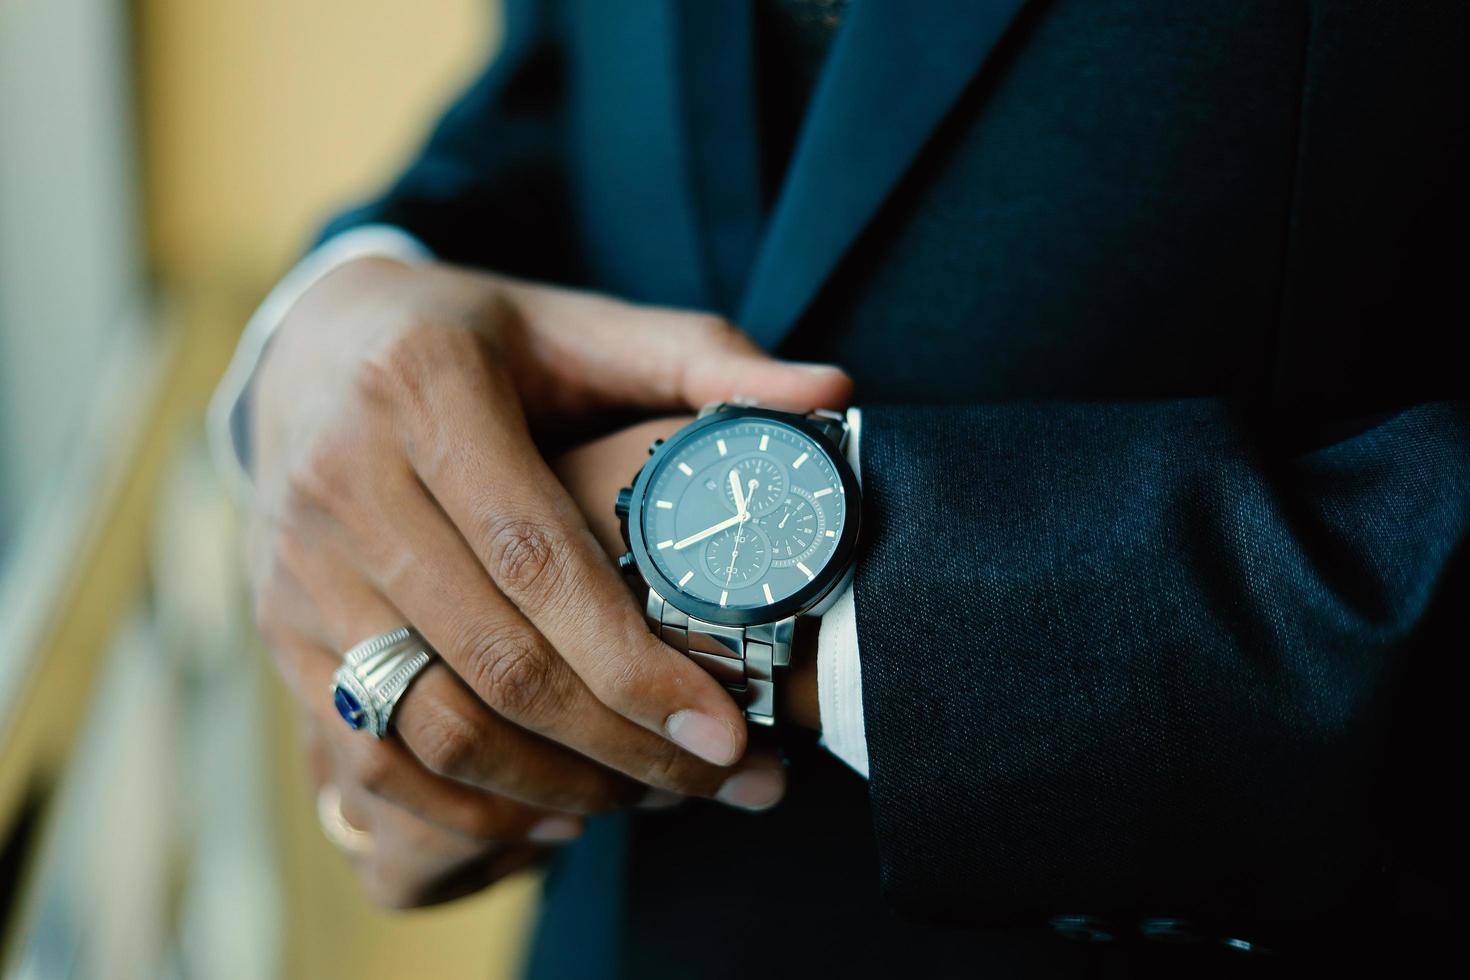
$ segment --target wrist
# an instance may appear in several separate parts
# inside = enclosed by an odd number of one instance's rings
[[[634,425],[562,453],[551,461],[553,471],[581,510],[592,532],[609,557],[615,557],[625,550],[621,529],[612,505],[618,491],[648,458],[649,445],[655,440],[666,438],[691,420],[693,416],[675,416],[656,419]]]

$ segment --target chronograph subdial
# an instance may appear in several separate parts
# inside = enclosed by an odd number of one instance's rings
[[[737,589],[758,581],[771,566],[771,546],[764,533],[749,520],[714,535],[703,547],[703,571],[712,582],[722,589]]]
[[[756,522],[770,541],[773,566],[788,567],[806,558],[818,548],[820,536],[826,531],[826,517],[803,488],[794,487],[782,502]]]
[[[769,512],[779,504],[786,494],[788,482],[785,469],[778,461],[767,455],[756,453],[736,460],[732,467],[739,476],[739,485],[748,488],[754,480],[755,487],[746,491],[750,497],[747,503],[747,510],[754,516],[758,517]],[[732,493],[728,486],[723,490],[732,510],[737,506]]]

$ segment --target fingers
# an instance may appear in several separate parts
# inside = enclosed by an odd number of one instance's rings
[[[766,406],[804,412],[814,408],[843,408],[851,401],[853,381],[839,368],[833,365],[792,363],[775,360],[764,354],[722,354],[716,350],[698,349],[690,351],[682,362],[671,360],[663,366],[670,376],[677,378],[680,394],[679,404],[694,409],[713,403],[735,400],[753,401]],[[711,344],[702,337],[698,345],[707,348]]]
[[[333,528],[297,526],[297,536],[311,535],[315,547],[299,547],[282,540],[266,551],[273,559],[258,566],[256,593],[261,630],[278,650],[292,650],[296,634],[312,637],[324,660],[317,673],[326,678],[338,660],[333,652],[407,622],[416,623],[453,668],[477,686],[479,695],[442,668],[428,668],[409,690],[395,712],[395,728],[412,755],[429,773],[542,807],[583,814],[636,803],[665,804],[668,796],[648,798],[647,785],[676,794],[713,796],[741,806],[765,807],[780,797],[759,798],[723,788],[732,773],[698,759],[607,709],[515,608],[498,593],[461,537],[416,483],[406,490],[384,475],[377,483],[394,506],[362,504],[337,516],[350,522]],[[415,808],[415,784],[394,776],[389,759],[357,740],[367,775],[382,782],[381,794],[469,833],[496,816],[442,799]],[[331,715],[327,683],[298,679],[292,685],[321,712]],[[281,669],[289,678],[312,661],[282,657]],[[595,760],[644,784],[635,785],[591,761]],[[640,638],[653,642],[639,619]],[[393,593],[392,603],[379,590]]]
[[[558,768],[562,760],[556,746],[534,745],[530,757],[508,753],[489,765],[482,760],[517,732],[509,725],[497,724],[484,742],[470,749],[454,743],[450,749],[439,748],[445,731],[457,732],[476,723],[454,717],[446,721],[444,716],[461,706],[443,698],[442,689],[458,690],[463,698],[474,701],[443,665],[431,665],[415,682],[393,715],[400,739],[375,739],[346,729],[322,696],[310,700],[310,692],[328,692],[334,661],[323,651],[298,650],[289,654],[298,660],[290,672],[303,678],[306,698],[316,724],[329,734],[339,760],[356,784],[378,797],[442,827],[479,840],[560,843],[581,835],[581,815],[608,810],[636,799],[639,791],[582,760],[573,760],[564,773]],[[466,761],[448,757],[453,753],[465,753]],[[511,796],[501,786],[519,791]]]
[[[511,282],[505,287],[543,345],[536,353],[545,369],[574,383],[552,387],[565,392],[585,392],[602,403],[658,409],[697,409],[705,404],[744,397],[777,407],[800,409],[845,407],[852,395],[852,380],[837,366],[780,361],[760,349],[747,335],[718,316],[627,303],[592,294]],[[589,408],[585,405],[563,405],[570,412]]]
[[[466,389],[442,392],[439,412],[411,419],[405,441],[416,472],[500,591],[517,608],[602,703],[651,731],[665,733],[686,749],[718,766],[732,765],[745,748],[744,718],[726,692],[704,671],[650,634],[642,615],[576,507],[536,449],[524,427]],[[510,661],[496,661],[529,672],[532,686],[547,683],[542,660],[533,656],[524,636],[519,637],[522,648]],[[527,683],[527,674],[511,674],[510,684]],[[553,737],[564,742],[571,736],[563,726]]]
[[[318,344],[313,331],[299,330],[298,372],[277,371],[271,401],[282,442],[271,451],[261,510],[289,524],[315,516],[321,525],[265,553],[305,567],[334,541],[357,577],[330,568],[306,582],[309,608],[291,613],[303,631],[334,651],[375,632],[412,622],[439,648],[469,687],[457,687],[445,671],[427,672],[400,705],[397,726],[404,743],[429,773],[546,806],[597,809],[612,777],[567,746],[594,752],[609,765],[658,786],[720,795],[745,749],[745,718],[716,680],[650,634],[637,607],[572,501],[543,461],[527,430],[526,411],[544,407],[685,404],[738,395],[811,404],[844,400],[848,381],[839,371],[778,366],[735,330],[707,317],[653,309],[441,269],[406,276],[382,303],[346,302],[338,333],[365,317],[358,344]],[[311,398],[299,397],[318,359],[331,368]],[[398,524],[440,526],[433,536],[393,533]],[[573,789],[554,798],[549,773]],[[422,483],[420,517],[405,517]]]
[[[476,892],[535,861],[536,849],[523,845],[506,845],[469,839],[445,830],[378,799],[338,774],[332,785],[339,795],[340,819],[355,837],[352,847],[343,848],[353,862],[369,898],[384,908],[403,909],[435,905]]]
[[[430,664],[412,684],[394,711],[393,724],[401,740],[379,740],[346,730],[330,702],[331,676],[341,659],[333,651],[406,622],[405,616],[380,597],[347,562],[339,562],[331,575],[331,610],[317,622],[273,624],[270,632],[282,673],[295,694],[324,728],[345,742],[344,754],[358,766],[358,780],[382,797],[461,832],[480,837],[554,839],[558,825],[535,827],[534,815],[506,807],[512,801],[575,814],[598,813],[640,801],[647,791],[588,759],[497,717],[442,664]],[[302,580],[321,581],[320,565],[330,565],[331,551],[319,547],[302,556],[313,564],[300,569]]]
[[[524,728],[559,740],[572,749],[649,785],[685,795],[715,796],[731,776],[729,771],[678,748],[606,707],[538,631],[496,588],[486,575],[473,552],[431,500],[418,487],[393,495],[397,503],[392,521],[375,521],[385,532],[377,540],[384,553],[365,555],[364,568],[404,568],[407,572],[374,583],[420,628],[443,657],[493,711]],[[425,712],[410,711],[414,690],[404,704],[400,731],[413,742],[411,727]],[[433,562],[395,561],[393,555],[399,548],[436,556]],[[652,640],[640,618],[635,629]],[[452,692],[444,692],[440,702],[449,706]],[[460,697],[471,697],[470,692],[459,687]],[[468,714],[464,706],[453,709]]]

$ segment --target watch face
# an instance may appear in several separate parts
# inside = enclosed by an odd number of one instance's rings
[[[794,425],[759,415],[738,414],[697,423],[668,442],[641,483],[641,543],[650,562],[667,584],[656,584],[660,592],[682,608],[705,603],[709,619],[748,622],[783,618],[802,597],[816,594],[846,567],[833,561],[853,540],[848,531],[850,470],[833,459],[826,444]],[[731,619],[715,610],[753,614]],[[770,616],[753,615],[770,609]]]

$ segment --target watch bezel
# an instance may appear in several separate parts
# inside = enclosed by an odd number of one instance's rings
[[[842,452],[821,429],[800,416],[768,409],[741,407],[717,411],[684,426],[658,447],[639,473],[633,485],[625,534],[638,571],[647,584],[678,610],[696,619],[727,626],[748,626],[768,623],[804,614],[820,604],[847,575],[854,561],[861,522],[861,491],[856,476]],[[751,608],[733,609],[699,599],[684,592],[657,567],[649,552],[644,531],[644,502],[654,474],[660,470],[664,460],[707,429],[750,417],[785,427],[811,440],[827,454],[842,484],[847,518],[830,560],[807,585],[775,603]]]

